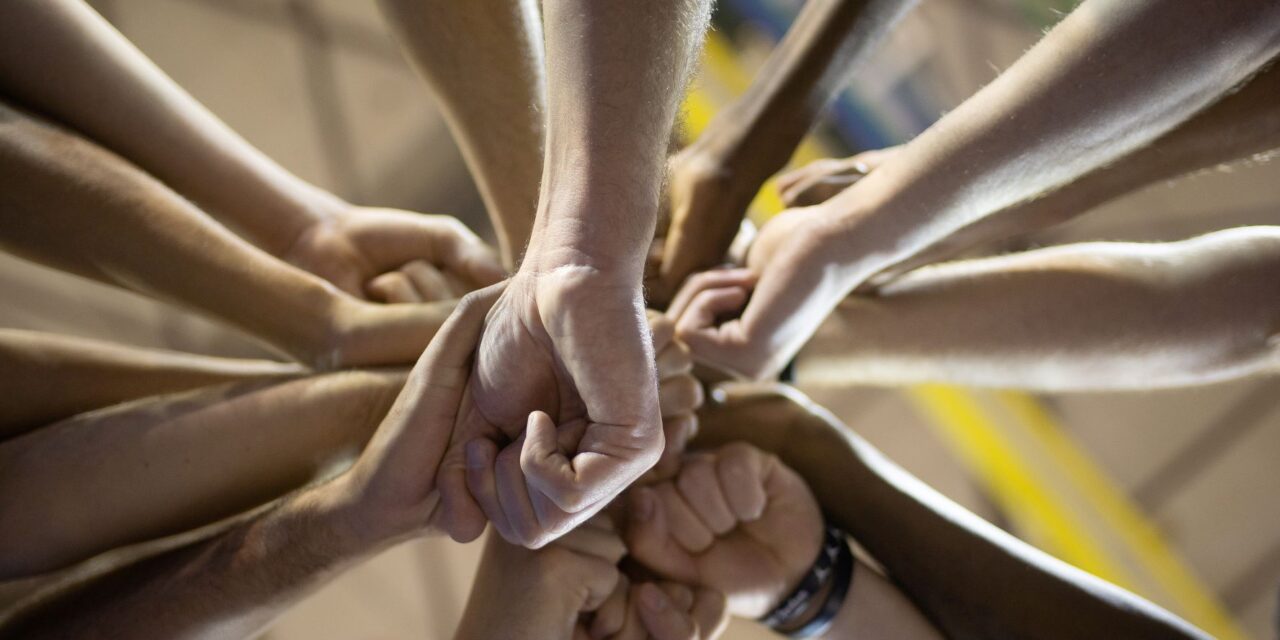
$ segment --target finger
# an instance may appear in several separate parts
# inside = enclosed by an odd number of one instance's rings
[[[800,183],[781,194],[784,204],[789,208],[804,207],[818,205],[834,197],[863,178],[863,174],[855,173],[849,173],[837,175],[817,176]]]
[[[626,541],[631,557],[650,569],[671,579],[690,582],[696,578],[693,569],[693,558],[678,544],[670,533],[667,515],[654,489],[647,487],[637,487],[629,493],[629,514],[626,533]]]
[[[649,640],[649,635],[640,617],[637,585],[633,585],[627,595],[627,603],[623,625],[610,640]]]
[[[573,504],[561,503],[577,484],[577,477],[570,461],[558,446],[556,425],[547,413],[535,411],[529,414],[520,461],[520,466],[533,489],[547,496],[560,508],[570,512],[575,511],[583,505],[577,504],[577,495],[570,495]]]
[[[622,575],[616,564],[595,557],[577,558],[578,562],[584,563],[584,572],[582,580],[588,591],[586,599],[580,611],[594,611],[603,605],[618,586]]]
[[[694,591],[687,586],[681,583],[670,581],[662,581],[657,584],[666,594],[678,610],[687,611],[692,607],[694,600]]]
[[[693,512],[707,528],[717,535],[727,534],[737,525],[737,521],[729,506],[720,486],[713,459],[706,456],[700,456],[686,461],[675,483],[678,490]]]
[[[498,454],[495,469],[498,500],[513,535],[508,541],[529,547],[543,534],[542,528],[529,496],[529,492],[520,465],[521,442],[518,440],[506,447]]]
[[[705,398],[702,385],[697,379],[690,375],[686,375],[662,380],[659,386],[659,402],[661,414],[664,418],[693,412],[703,404]]]
[[[691,352],[688,347],[678,340],[672,340],[660,350],[654,345],[658,353],[656,363],[659,380],[664,380],[675,376],[687,374],[692,371],[693,363]],[[674,336],[674,323],[671,323],[672,332]]]
[[[617,533],[590,526],[584,523],[558,539],[555,544],[585,556],[596,557],[616,564],[625,556],[627,551],[624,543]]]
[[[482,534],[488,520],[467,486],[467,471],[465,462],[450,463],[447,458],[436,478],[441,500],[442,529],[455,541],[462,543],[471,542]]]
[[[589,634],[593,640],[607,638],[615,635],[622,629],[626,620],[630,585],[629,581],[625,575],[621,575],[613,591],[595,612],[595,616],[590,625]]]
[[[726,597],[721,593],[712,589],[701,588],[696,591],[693,604],[690,613],[699,631],[699,640],[711,640],[722,635],[728,624],[729,618]]]
[[[466,478],[467,488],[486,518],[493,523],[496,530],[505,540],[512,541],[513,531],[502,508],[498,494],[496,474],[496,458],[498,454],[497,444],[487,439],[478,438],[465,444],[466,466]]]
[[[639,617],[646,630],[654,640],[697,640],[698,632],[695,624],[690,616],[672,600],[666,592],[653,583],[645,583],[638,587]]]
[[[687,342],[687,336],[700,330],[715,326],[720,318],[733,313],[740,313],[750,297],[750,289],[743,287],[728,287],[702,290],[692,299],[685,311],[678,319],[676,325],[676,335]]]
[[[367,286],[368,294],[372,299],[387,303],[420,303],[425,301],[416,291],[406,274],[396,271],[392,271],[378,276],[369,281]]]
[[[697,433],[698,420],[694,412],[668,418],[664,418],[663,425],[665,437],[665,446],[658,463],[654,468],[654,479],[663,479],[674,477],[679,470],[681,457],[687,447],[687,443]]]
[[[784,190],[815,176],[828,174],[839,170],[841,163],[841,159],[833,158],[822,158],[778,175],[774,180],[779,190]]]
[[[664,513],[666,516],[670,534],[681,547],[690,553],[696,554],[706,550],[714,541],[714,534],[692,509],[677,489],[673,483],[665,483],[655,488]]]
[[[667,314],[678,320],[682,315],[695,296],[703,290],[730,287],[750,287],[755,285],[756,275],[748,269],[715,269],[691,275],[684,283],[668,308]]]
[[[653,346],[655,352],[660,353],[671,344],[674,337],[674,321],[668,315],[652,310],[646,310],[646,314],[652,336]]]
[[[720,485],[724,491],[724,497],[735,518],[741,522],[751,522],[760,518],[764,511],[767,501],[763,478],[764,464],[764,456],[758,449],[741,443],[734,443],[721,448],[716,460],[715,466]]]
[[[448,283],[440,272],[424,260],[414,260],[402,266],[399,271],[406,276],[420,298],[424,301],[430,301],[455,298]]]

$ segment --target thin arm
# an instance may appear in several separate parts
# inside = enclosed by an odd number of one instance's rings
[[[543,120],[545,113],[545,76],[541,21],[536,0],[477,0],[466,2],[430,2],[426,0],[380,0],[380,5],[413,63],[431,86],[489,211],[507,268],[515,268],[532,232],[542,168]]]
[[[12,329],[0,329],[0,388],[4,388],[12,400],[0,407],[0,441],[30,429],[64,419],[79,413],[143,397],[193,389],[226,382],[258,380],[301,374],[304,370],[300,365],[261,360],[229,359],[155,349],[146,349],[97,340],[50,333]]]
[[[711,446],[731,440],[744,440],[773,453],[803,476],[829,517],[851,535],[884,567],[888,575],[947,638],[1056,638],[1109,637],[1207,640],[1208,635],[1146,600],[1062,562],[1009,535],[933,490],[892,462],[828,412],[792,388],[775,385],[736,385],[723,388],[727,401],[702,412],[703,430],[698,446]]]
[[[8,97],[68,125],[123,156],[234,227],[272,255],[283,255],[309,224],[344,207],[344,202],[298,178],[254,148],[169,78],[155,64],[81,0],[18,0],[0,3],[0,88]]]
[[[1243,227],[1214,233],[1186,241],[1159,244],[1095,243],[1062,246],[1004,256],[947,263],[914,271],[882,289],[878,297],[851,296],[837,310],[799,361],[804,379],[820,383],[897,385],[930,381],[1051,391],[1155,388],[1202,384],[1280,370],[1276,339],[1280,326],[1280,227]]]
[[[186,531],[261,505],[349,464],[363,447],[404,382],[403,373],[348,372],[287,381],[240,383],[141,401],[76,417],[0,443],[0,487],[7,499],[0,513],[0,545],[7,550],[0,565],[0,579],[29,576],[59,569],[113,548]]]

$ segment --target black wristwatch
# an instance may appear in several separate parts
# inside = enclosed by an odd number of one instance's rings
[[[822,546],[814,563],[796,588],[769,613],[761,618],[761,622],[775,631],[793,638],[810,638],[826,633],[840,609],[851,585],[855,563],[844,532],[827,524]],[[814,599],[825,592],[824,600],[814,614]],[[803,618],[810,616],[809,620],[801,622]]]

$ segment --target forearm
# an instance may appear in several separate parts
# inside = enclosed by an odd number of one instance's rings
[[[985,242],[1010,238],[1043,229],[1083,214],[1113,199],[1144,187],[1238,161],[1269,156],[1280,147],[1280,112],[1274,108],[1274,97],[1280,94],[1280,67],[1273,62],[1243,86],[1157,140],[1108,166],[1101,167],[1044,196],[1016,204],[980,219],[935,243],[911,259],[877,275],[871,284],[881,284],[919,266],[940,261]]]
[[[0,512],[0,546],[7,550],[0,572],[6,579],[52,571],[110,549],[195,528],[261,505],[350,463],[367,441],[403,383],[403,374],[351,372],[273,383],[243,383],[143,401],[84,415],[0,443],[0,486],[7,502]]]
[[[890,582],[870,567],[857,561],[849,593],[827,632],[822,637],[832,640],[874,639],[899,640],[941,640],[942,636],[909,600]]]
[[[246,142],[168,77],[89,6],[78,0],[18,0],[0,3],[0,88],[12,99],[54,117],[132,161],[179,192],[244,232],[255,243],[276,256],[285,253],[305,226],[341,207],[336,198],[297,178]]]
[[[135,564],[22,614],[0,629],[7,635],[28,638],[247,638],[255,636],[292,605],[352,565],[382,548],[382,543],[372,543],[353,533],[343,495],[330,483],[292,496],[265,514],[209,540]]]
[[[0,105],[0,175],[7,187],[0,196],[0,246],[20,256],[90,278],[125,287],[204,312],[235,325],[314,365],[325,359],[336,328],[330,327],[333,310],[346,300],[330,285],[265,253],[230,232],[150,176],[111,153],[50,124]]]
[[[786,397],[767,392],[735,398],[718,409],[705,412],[699,447],[739,438],[775,454],[802,475],[831,520],[851,535],[884,567],[889,576],[947,638],[1057,638],[1106,637],[1147,638],[1208,638],[1205,634],[1148,601],[1068,565],[1020,541],[939,494],[884,457],[825,410],[790,388]]]
[[[587,0],[549,0],[544,3],[547,49],[548,91],[547,148],[534,235],[529,248],[533,271],[574,264],[617,273],[639,287],[645,255],[653,236],[668,136],[697,50],[708,22],[710,3],[704,0],[666,0],[638,3],[594,3]]]
[[[907,384],[931,381],[1052,391],[1100,389],[1141,389],[1202,384],[1279,369],[1280,361],[1273,339],[1280,327],[1280,227],[1249,227],[1219,232],[1181,242],[1158,244],[1098,243],[1062,246],[1004,256],[948,263],[917,270],[884,288],[877,297],[850,296],[799,359],[799,375],[809,382],[851,384]]]
[[[1235,3],[1171,0],[1089,0],[1073,12],[1006,72],[905,147],[899,155],[828,203],[841,219],[832,225],[845,230],[829,258],[839,263],[844,284],[852,288],[988,215],[1043,195],[1144,146],[1196,114],[1245,79],[1280,50],[1280,5],[1262,0]]]
[[[380,5],[415,66],[431,86],[490,213],[508,269],[516,264],[532,232],[542,168],[543,120],[545,114],[544,59],[541,22],[537,3],[532,0],[485,0],[461,3],[414,0],[381,0]]]
[[[275,378],[303,373],[299,365],[269,361],[230,359],[135,347],[65,335],[0,328],[0,384],[14,400],[0,407],[0,441],[27,430],[91,410],[143,397],[192,389],[219,383]]]
[[[785,166],[797,146],[826,105],[845,87],[860,65],[877,47],[883,35],[914,5],[916,0],[809,0],[777,47],[762,66],[748,90],[713,119],[706,130],[692,146],[697,152],[707,154],[730,172],[743,189],[754,195],[764,180]]]

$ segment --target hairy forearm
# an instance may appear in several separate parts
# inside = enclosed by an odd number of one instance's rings
[[[547,0],[544,4],[546,30],[548,86],[547,148],[534,235],[529,252],[535,270],[573,264],[618,272],[639,287],[645,255],[653,235],[667,141],[694,57],[710,17],[708,0],[666,0],[638,3],[596,3],[585,0]]]
[[[331,312],[345,299],[328,284],[265,253],[225,229],[162,184],[110,152],[43,121],[0,105],[0,180],[6,185],[0,198],[0,246],[20,256],[90,278],[125,287],[210,314],[239,327],[314,365],[324,358],[335,329],[331,325]]]
[[[0,511],[0,545],[7,550],[0,574],[7,579],[58,569],[110,549],[195,528],[253,508],[346,465],[358,454],[403,384],[403,373],[350,372],[287,381],[242,383],[153,399],[79,416],[0,443],[0,487],[7,499]]]
[[[257,635],[290,606],[351,565],[381,548],[352,534],[341,493],[329,484],[294,495],[264,514],[211,539],[132,565],[22,614],[0,629],[6,635],[27,638],[249,638]]]
[[[53,117],[112,149],[245,233],[255,243],[277,256],[285,253],[306,225],[342,206],[335,198],[294,176],[247,143],[175,83],[86,4],[78,0],[15,0],[0,4],[0,89],[12,99]]]
[[[1150,602],[1066,564],[1022,542],[947,499],[887,459],[827,412],[793,389],[783,388],[788,397],[765,393],[736,397],[717,409],[704,410],[699,446],[743,439],[775,454],[802,475],[832,521],[852,535],[885,569],[889,576],[947,638],[1063,638],[1100,637],[1204,639],[1208,636]]]
[[[878,274],[870,284],[882,284],[914,268],[942,260],[980,244],[1033,232],[1081,215],[1113,199],[1144,187],[1241,160],[1267,158],[1280,148],[1280,110],[1275,109],[1275,96],[1280,94],[1280,66],[1272,62],[1243,86],[1157,140],[1108,166],[1100,167],[1068,184],[1041,197],[1018,203],[977,220],[934,244],[909,260]]]
[[[545,115],[544,59],[540,13],[535,0],[484,0],[461,3],[414,0],[383,0],[379,2],[412,62],[431,86],[490,213],[508,269],[516,264],[532,232],[542,167],[543,119]]]
[[[877,297],[852,296],[843,303],[800,360],[799,375],[809,382],[850,384],[905,384],[929,381],[1042,390],[1139,389],[1193,385],[1277,370],[1280,362],[1274,341],[1280,326],[1280,227],[1247,227],[1214,233],[1187,241],[1160,244],[1092,243],[1057,247],[1004,256],[949,263],[917,270],[888,286]]]
[[[847,285],[853,287],[991,214],[1044,195],[1155,140],[1200,111],[1248,77],[1280,50],[1280,5],[1264,0],[1223,4],[1206,0],[1087,0],[1001,76],[909,144],[892,160],[827,203],[844,216],[835,226],[850,229],[833,253]]]
[[[162,350],[138,348],[109,342],[50,333],[0,328],[0,385],[15,400],[0,406],[0,441],[24,431],[87,411],[143,397],[186,390],[219,383],[273,378],[303,373],[299,365],[260,360],[228,359]]]

